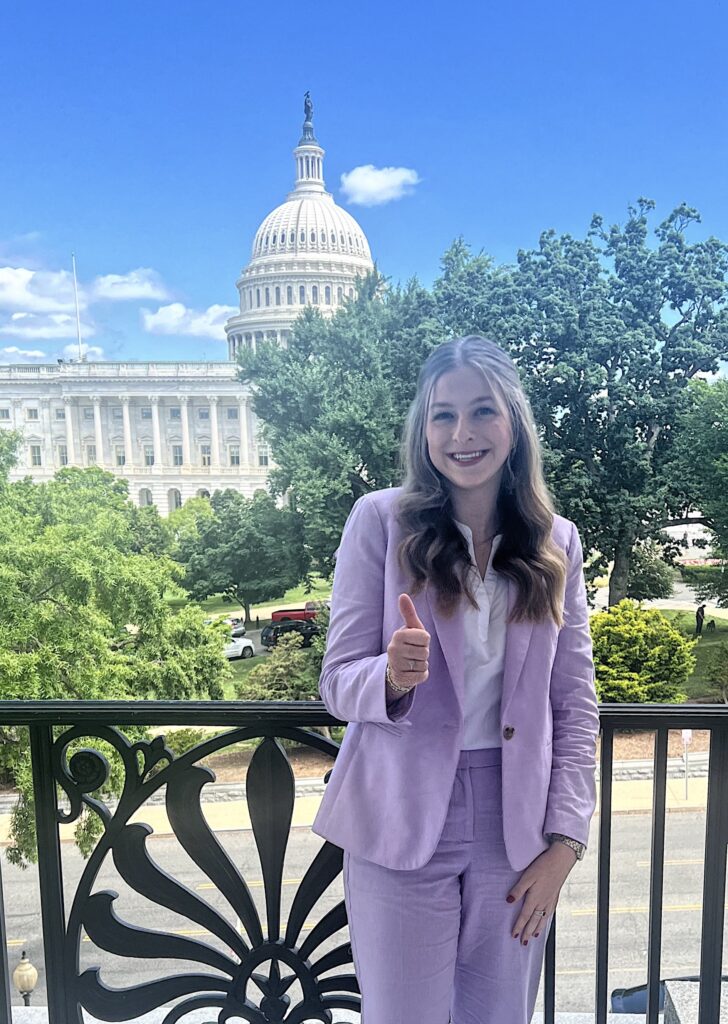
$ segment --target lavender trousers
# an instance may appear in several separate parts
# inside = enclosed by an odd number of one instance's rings
[[[461,751],[445,823],[435,853],[427,864],[416,870],[393,870],[344,852],[343,879],[354,965],[362,996],[362,1024],[530,1024],[534,1009],[552,917],[545,918],[539,938],[531,937],[526,947],[511,935],[523,901],[507,904],[506,895],[523,872],[512,870],[506,856],[502,827],[500,747]],[[383,826],[396,828],[396,821]]]

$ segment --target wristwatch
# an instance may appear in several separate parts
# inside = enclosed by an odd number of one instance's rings
[[[582,860],[586,850],[586,846],[578,841],[559,833],[546,833],[546,837],[551,844],[555,841],[560,842],[570,847],[575,853],[578,860]]]

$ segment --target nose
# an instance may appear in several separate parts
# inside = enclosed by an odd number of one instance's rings
[[[453,441],[459,443],[463,441],[472,439],[474,435],[472,428],[468,420],[467,416],[458,414],[453,433]]]

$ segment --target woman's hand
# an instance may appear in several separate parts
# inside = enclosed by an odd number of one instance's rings
[[[430,636],[419,619],[413,602],[408,594],[404,593],[399,596],[399,610],[404,622],[404,626],[395,631],[387,648],[388,659],[391,678],[397,685],[411,687],[424,682],[428,677],[429,671],[428,667]]]
[[[509,903],[523,898],[523,904],[513,927],[512,936],[516,938],[520,936],[521,942],[524,946],[532,935],[537,937],[555,911],[562,886],[577,860],[576,853],[563,843],[555,841],[550,847],[531,862],[506,898]],[[546,910],[546,917],[540,914],[540,910]]]

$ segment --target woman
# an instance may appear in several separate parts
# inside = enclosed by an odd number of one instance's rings
[[[362,995],[362,1024],[526,1024],[533,1015],[547,935],[562,885],[585,848],[596,800],[595,753],[599,723],[580,540],[574,524],[555,513],[543,479],[539,445],[528,402],[511,359],[492,341],[474,335],[441,344],[424,363],[403,436],[404,486],[367,494],[353,505],[337,553],[327,647],[319,690],[329,712],[349,725],[312,830],[343,849],[344,888],[354,961]]]

